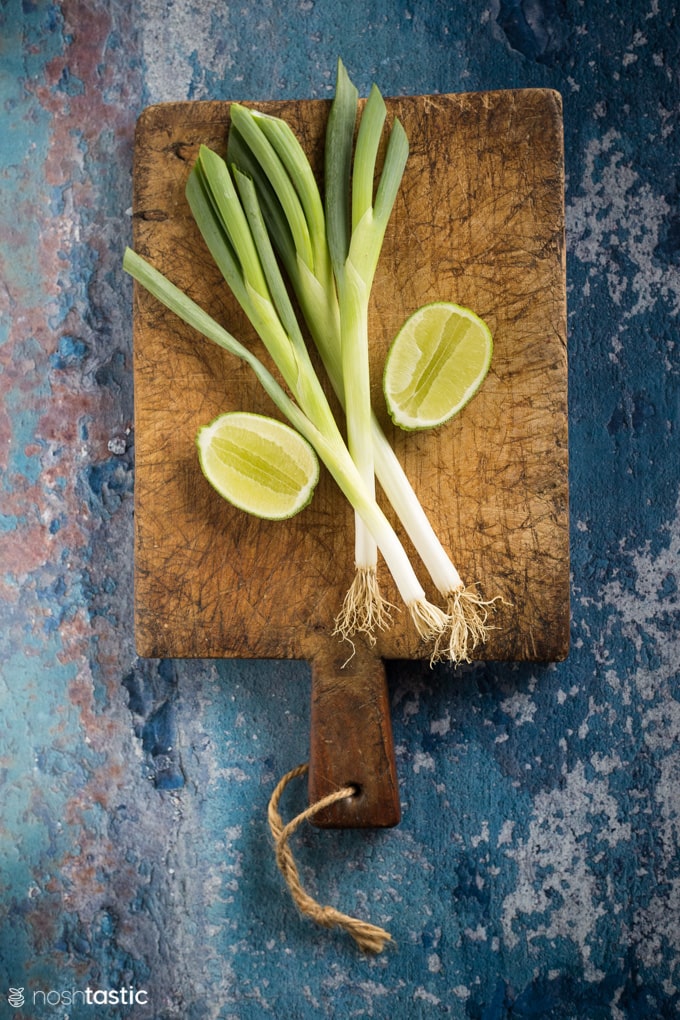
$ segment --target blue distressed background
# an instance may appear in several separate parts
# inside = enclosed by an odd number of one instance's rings
[[[456,1020],[666,1018],[680,1013],[680,804],[678,322],[680,299],[679,36],[677,4],[668,0],[367,0],[271,0],[234,4],[208,0],[2,0],[0,7],[0,188],[2,285],[0,289],[0,779],[0,1016],[129,1016],[170,1020],[341,1017],[450,1017]],[[346,936],[329,935],[297,917],[274,865],[264,816],[275,780],[307,755],[309,677],[304,664],[138,660],[132,638],[132,501],[134,458],[130,283],[119,266],[129,239],[133,128],[143,106],[160,101],[329,96],[337,57],[341,54],[363,95],[374,78],[387,95],[548,85],[563,94],[566,142],[572,551],[572,652],[560,666],[477,665],[457,671],[403,663],[389,672],[404,821],[393,831],[364,833],[305,832],[297,844],[303,878],[323,899],[388,927],[398,946],[373,960],[361,957]],[[133,987],[148,991],[147,1007],[10,1007],[7,992]],[[302,785],[286,794],[287,814],[305,802]]]

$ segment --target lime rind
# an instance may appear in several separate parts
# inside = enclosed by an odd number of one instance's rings
[[[208,482],[226,500],[239,509],[264,520],[284,520],[293,517],[309,504],[319,477],[319,462],[310,444],[297,432],[286,424],[270,417],[249,412],[235,411],[220,415],[197,432],[196,441],[201,469]]]
[[[417,309],[403,324],[389,350],[383,372],[383,389],[388,411],[394,424],[405,430],[415,431],[438,427],[444,424],[467,405],[480,388],[488,373],[493,352],[493,339],[485,322],[469,308],[449,302],[432,302]]]

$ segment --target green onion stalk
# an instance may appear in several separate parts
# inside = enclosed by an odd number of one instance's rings
[[[350,165],[356,118],[356,91],[346,75],[339,80],[326,134],[325,185],[327,237],[337,294],[340,332],[340,355],[343,403],[347,424],[348,448],[367,486],[375,496],[375,464],[371,431],[372,413],[370,380],[368,319],[371,288],[385,231],[403,172],[408,152],[408,142],[400,123],[395,120],[374,206],[373,191],[377,153],[386,114],[384,103],[377,88],[373,88],[360,122],[352,172]],[[389,612],[377,582],[377,547],[359,523],[356,529],[355,552],[356,573],[337,623],[339,633],[350,633],[357,626],[370,631],[389,622]]]
[[[434,658],[469,660],[471,652],[486,640],[489,602],[483,600],[476,586],[466,586],[437,536],[375,414],[371,411],[368,369],[368,301],[380,250],[408,155],[408,140],[398,119],[392,124],[381,175],[373,200],[376,158],[386,117],[385,105],[376,87],[372,89],[361,118],[355,147],[358,94],[339,60],[336,89],[325,136],[325,207],[309,162],[291,128],[282,120],[232,104],[227,158],[253,180],[269,233],[289,279],[306,323],[334,389],[346,413],[349,449],[370,492],[374,493],[374,472],[446,604],[446,625],[430,617],[419,625],[424,632],[437,634]],[[356,574],[337,620],[337,630],[344,635],[385,626],[389,619],[389,605],[381,598],[376,579],[375,541],[357,513],[355,552]]]
[[[327,165],[339,168],[339,178],[330,177],[327,183],[331,209],[337,214],[326,219],[324,208],[309,161],[289,126],[283,120],[232,104],[228,159],[233,166],[242,168],[256,183],[268,229],[291,279],[305,318],[329,372],[326,339],[337,338],[337,362],[331,375],[334,388],[344,407],[349,399],[348,428],[348,447],[369,492],[375,497],[375,479],[372,444],[369,437],[371,416],[367,321],[370,279],[361,275],[349,260],[349,208],[345,209],[346,190],[344,178],[349,176],[356,107],[356,91],[352,102],[346,105],[347,115],[339,129],[328,131],[330,154]],[[346,637],[364,631],[372,640],[375,630],[384,628],[390,621],[390,604],[382,597],[377,580],[377,544],[359,513],[355,512],[355,575],[336,620],[336,631]],[[342,380],[348,377],[354,380],[346,395]],[[363,175],[372,189],[373,169]],[[373,241],[373,252],[376,262],[380,244]],[[345,143],[343,153],[336,151],[338,143]],[[438,630],[442,621],[438,618],[432,622]]]

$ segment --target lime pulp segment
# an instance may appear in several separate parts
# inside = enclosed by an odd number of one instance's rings
[[[463,407],[478,390],[488,371],[493,347],[490,331],[482,319],[465,307],[438,301],[418,309],[403,325],[388,354],[384,375],[384,390],[389,413],[396,424],[407,429],[429,428],[443,423]]]
[[[230,412],[220,416],[209,425],[200,429],[197,438],[200,465],[207,479],[220,495],[239,508],[261,518],[278,520],[291,517],[308,504],[319,476],[319,466],[315,453],[305,439],[286,424],[265,416],[244,412]]]

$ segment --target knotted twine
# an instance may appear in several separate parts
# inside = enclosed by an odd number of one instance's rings
[[[282,793],[290,782],[308,772],[308,764],[304,763],[289,771],[279,782],[271,797],[268,810],[268,820],[275,844],[277,864],[285,880],[293,899],[301,913],[325,928],[341,927],[351,936],[363,951],[370,953],[379,953],[392,939],[389,933],[383,929],[360,919],[349,916],[330,906],[322,906],[307,893],[302,886],[298,870],[288,843],[289,839],[302,823],[333,804],[356,794],[355,788],[350,786],[339,789],[310,806],[285,825],[278,809]]]

